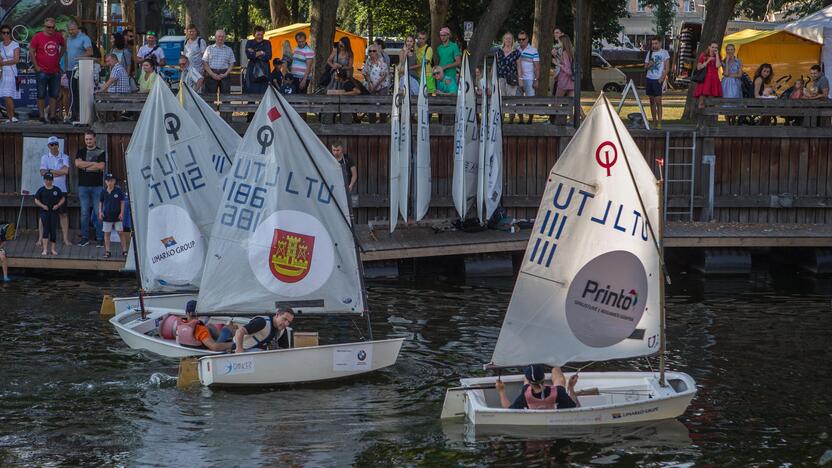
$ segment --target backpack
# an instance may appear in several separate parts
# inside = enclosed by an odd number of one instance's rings
[[[747,73],[743,73],[742,77],[740,78],[741,84],[741,92],[743,98],[754,98],[754,84],[753,82]]]

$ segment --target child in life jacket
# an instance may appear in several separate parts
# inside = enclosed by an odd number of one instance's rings
[[[574,408],[578,406],[574,387],[578,379],[577,373],[569,379],[568,390],[564,385],[566,381],[561,369],[556,367],[552,369],[552,379],[553,385],[544,385],[545,375],[545,369],[541,364],[529,365],[525,370],[525,382],[520,393],[512,404],[506,395],[505,385],[501,380],[497,381],[495,386],[499,394],[502,407],[512,409],[563,409]]]
[[[182,319],[176,328],[176,338],[178,343],[185,346],[201,348],[206,348],[212,351],[228,351],[233,347],[233,342],[220,342],[215,339],[211,332],[210,328],[202,322],[195,316],[197,301],[191,299],[186,306],[186,318]]]

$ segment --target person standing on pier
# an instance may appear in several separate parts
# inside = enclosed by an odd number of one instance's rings
[[[668,69],[669,53],[661,47],[660,39],[654,36],[651,40],[651,49],[645,57],[646,83],[646,93],[649,97],[652,123],[655,128],[661,128],[662,117],[663,109],[662,105],[663,83],[667,75]]]
[[[54,185],[54,177],[52,173],[47,171],[43,174],[44,185],[36,193],[34,197],[35,205],[41,208],[40,219],[43,227],[42,240],[42,251],[41,255],[47,255],[47,248],[51,246],[51,251],[52,255],[57,255],[56,243],[58,215],[60,209],[65,208],[65,193],[58,186]]]
[[[106,186],[105,190],[102,191],[99,198],[98,218],[102,223],[102,229],[104,234],[105,258],[111,257],[111,242],[110,235],[113,230],[117,231],[121,244],[122,256],[126,258],[127,254],[128,244],[125,239],[123,223],[125,216],[126,197],[119,187],[115,187],[115,176],[108,172],[104,177]]]
[[[103,246],[103,230],[97,216],[91,218],[90,213],[96,214],[96,207],[102,191],[103,172],[105,167],[106,155],[104,151],[97,146],[96,135],[92,129],[87,129],[84,135],[85,147],[78,150],[75,161],[75,165],[78,171],[78,192],[81,211],[80,218],[80,241],[79,246],[85,246],[89,244],[89,235],[90,221],[92,220],[96,235],[98,246]]]
[[[14,108],[14,100],[20,98],[20,92],[18,89],[16,81],[18,73],[17,67],[20,57],[20,48],[18,43],[12,40],[11,33],[11,27],[3,24],[0,28],[0,98],[4,98],[8,123],[17,123],[18,119],[16,118]]]
[[[210,96],[216,96],[218,91],[223,94],[230,94],[230,81],[229,76],[235,63],[235,58],[232,49],[225,45],[226,32],[222,29],[218,29],[215,33],[215,43],[207,47],[203,55],[203,67],[205,74],[205,79],[204,92]]]
[[[55,122],[56,101],[60,92],[61,71],[60,60],[66,44],[62,35],[56,31],[56,22],[54,18],[49,17],[44,20],[44,29],[33,36],[29,46],[29,52],[37,78],[37,102],[40,120],[44,123]]]
[[[185,65],[187,72],[185,81],[190,84],[196,92],[201,93],[203,81],[203,55],[207,47],[207,43],[203,38],[198,35],[198,31],[195,25],[191,22],[185,30],[187,38],[183,44],[182,57],[180,57],[180,68],[184,67],[181,58],[184,57],[186,61]]]
[[[314,61],[315,53],[308,45],[306,41],[307,37],[305,32],[301,31],[296,34],[295,38],[297,45],[293,52],[290,68],[290,72],[298,83],[297,92],[302,94],[306,94],[308,89],[309,79],[314,66]]]
[[[349,155],[345,153],[342,143],[338,141],[331,143],[331,153],[340,166],[344,177],[344,181],[347,194],[347,202],[350,213],[352,210],[352,194],[357,182],[357,169],[355,164]]]
[[[67,175],[69,172],[69,157],[65,154],[61,152],[58,138],[54,136],[50,136],[47,140],[48,152],[41,157],[40,173],[44,177],[48,172],[54,179],[54,185],[60,189],[63,194],[68,193],[67,182]],[[65,245],[70,246],[73,244],[69,241],[68,218],[68,211],[65,203],[59,207],[57,213],[59,216],[61,228]],[[47,226],[43,226],[44,233]]]

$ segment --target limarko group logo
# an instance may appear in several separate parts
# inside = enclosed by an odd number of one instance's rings
[[[640,259],[632,253],[625,251],[611,251],[594,258],[583,266],[572,281],[567,295],[565,307],[567,321],[574,335],[585,345],[593,347],[606,347],[611,346],[631,336],[641,319],[645,311],[648,286],[646,271]]]
[[[334,268],[335,252],[331,237],[322,223],[315,217],[309,214],[292,210],[283,210],[273,213],[260,224],[249,241],[248,254],[249,265],[260,284],[274,293],[290,297],[303,296],[321,288],[329,278]]]
[[[184,209],[175,205],[159,205],[150,210],[148,217],[148,238],[146,242],[150,268],[155,278],[162,284],[183,285],[192,283],[201,268],[205,250],[200,231]]]

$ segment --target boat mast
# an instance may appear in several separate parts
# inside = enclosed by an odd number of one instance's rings
[[[360,286],[364,308],[362,312],[367,317],[368,335],[369,340],[373,341],[372,329],[365,284],[363,265],[360,254],[362,250],[357,236],[353,228],[352,219],[352,214],[350,211],[350,220],[347,219],[337,200],[324,176],[311,154],[303,138],[299,139],[310,161],[314,167],[323,184],[326,188],[331,199],[333,200],[341,215],[341,219],[345,222],[353,237],[356,257],[359,271],[359,276]],[[278,93],[271,84],[269,90],[275,93],[277,100],[283,111],[284,115],[288,115]],[[295,133],[299,135],[297,128],[291,118],[287,118]]]
[[[144,292],[138,252],[137,231],[133,218],[134,208],[134,197],[129,195],[130,193],[128,180],[125,178],[125,188],[128,194],[128,200],[130,205],[129,216],[132,234],[131,238],[136,275],[138,283],[138,294],[142,321],[147,318],[143,297]],[[124,149],[122,144],[122,152],[124,155]]]
[[[229,164],[232,164],[232,161],[225,148],[221,140],[214,131],[198,103],[195,103],[195,106],[206,125],[209,129],[223,152],[226,160]],[[186,91],[192,100],[201,99],[201,97],[194,95],[194,91],[190,87],[190,86],[184,83],[180,83],[180,93],[182,93],[182,86]],[[184,107],[185,104],[181,103]]]

